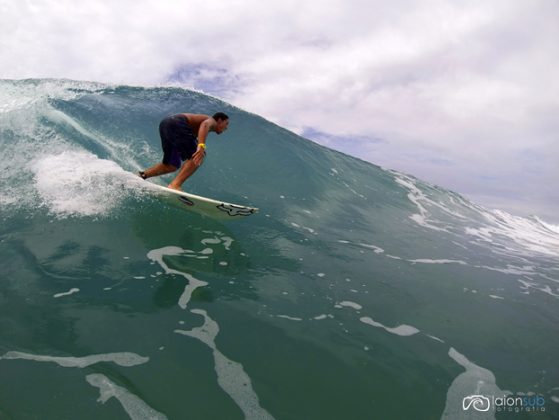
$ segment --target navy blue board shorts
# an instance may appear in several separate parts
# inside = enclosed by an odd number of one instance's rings
[[[182,161],[190,159],[197,149],[198,141],[196,136],[189,124],[188,119],[184,114],[178,114],[167,117],[160,122],[159,129],[163,152],[164,153],[162,162],[165,164],[170,164],[180,169]]]

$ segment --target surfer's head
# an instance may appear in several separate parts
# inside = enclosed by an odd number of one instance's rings
[[[225,131],[228,127],[229,121],[229,116],[222,112],[218,112],[214,114],[212,118],[217,122],[217,126],[216,126],[215,131],[218,135]]]

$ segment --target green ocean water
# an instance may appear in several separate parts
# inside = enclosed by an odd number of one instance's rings
[[[559,419],[559,227],[536,218],[520,218],[502,211],[485,209],[455,193],[319,146],[259,117],[202,94],[176,88],[141,88],[59,80],[0,81],[0,419],[490,419]],[[176,112],[212,113],[224,110],[232,119],[227,133],[209,138],[207,160],[183,188],[195,194],[260,207],[260,214],[225,224],[168,206],[150,195],[144,183],[131,173],[161,159],[157,127],[161,118]],[[503,397],[515,397],[513,405]]]

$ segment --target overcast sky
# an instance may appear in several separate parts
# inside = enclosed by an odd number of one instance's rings
[[[0,77],[13,79],[51,77],[140,85],[178,85],[207,92],[327,146],[392,169],[400,170],[466,195],[481,204],[522,215],[535,214],[559,224],[559,2],[555,0],[452,1],[422,0],[282,0],[276,3],[259,0],[200,1],[124,0],[115,1],[33,0],[0,0]]]

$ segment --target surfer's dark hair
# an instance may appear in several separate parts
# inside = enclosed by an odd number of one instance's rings
[[[217,120],[215,121],[222,120],[228,120],[229,118],[229,116],[222,112],[218,112],[213,115],[213,119]]]

